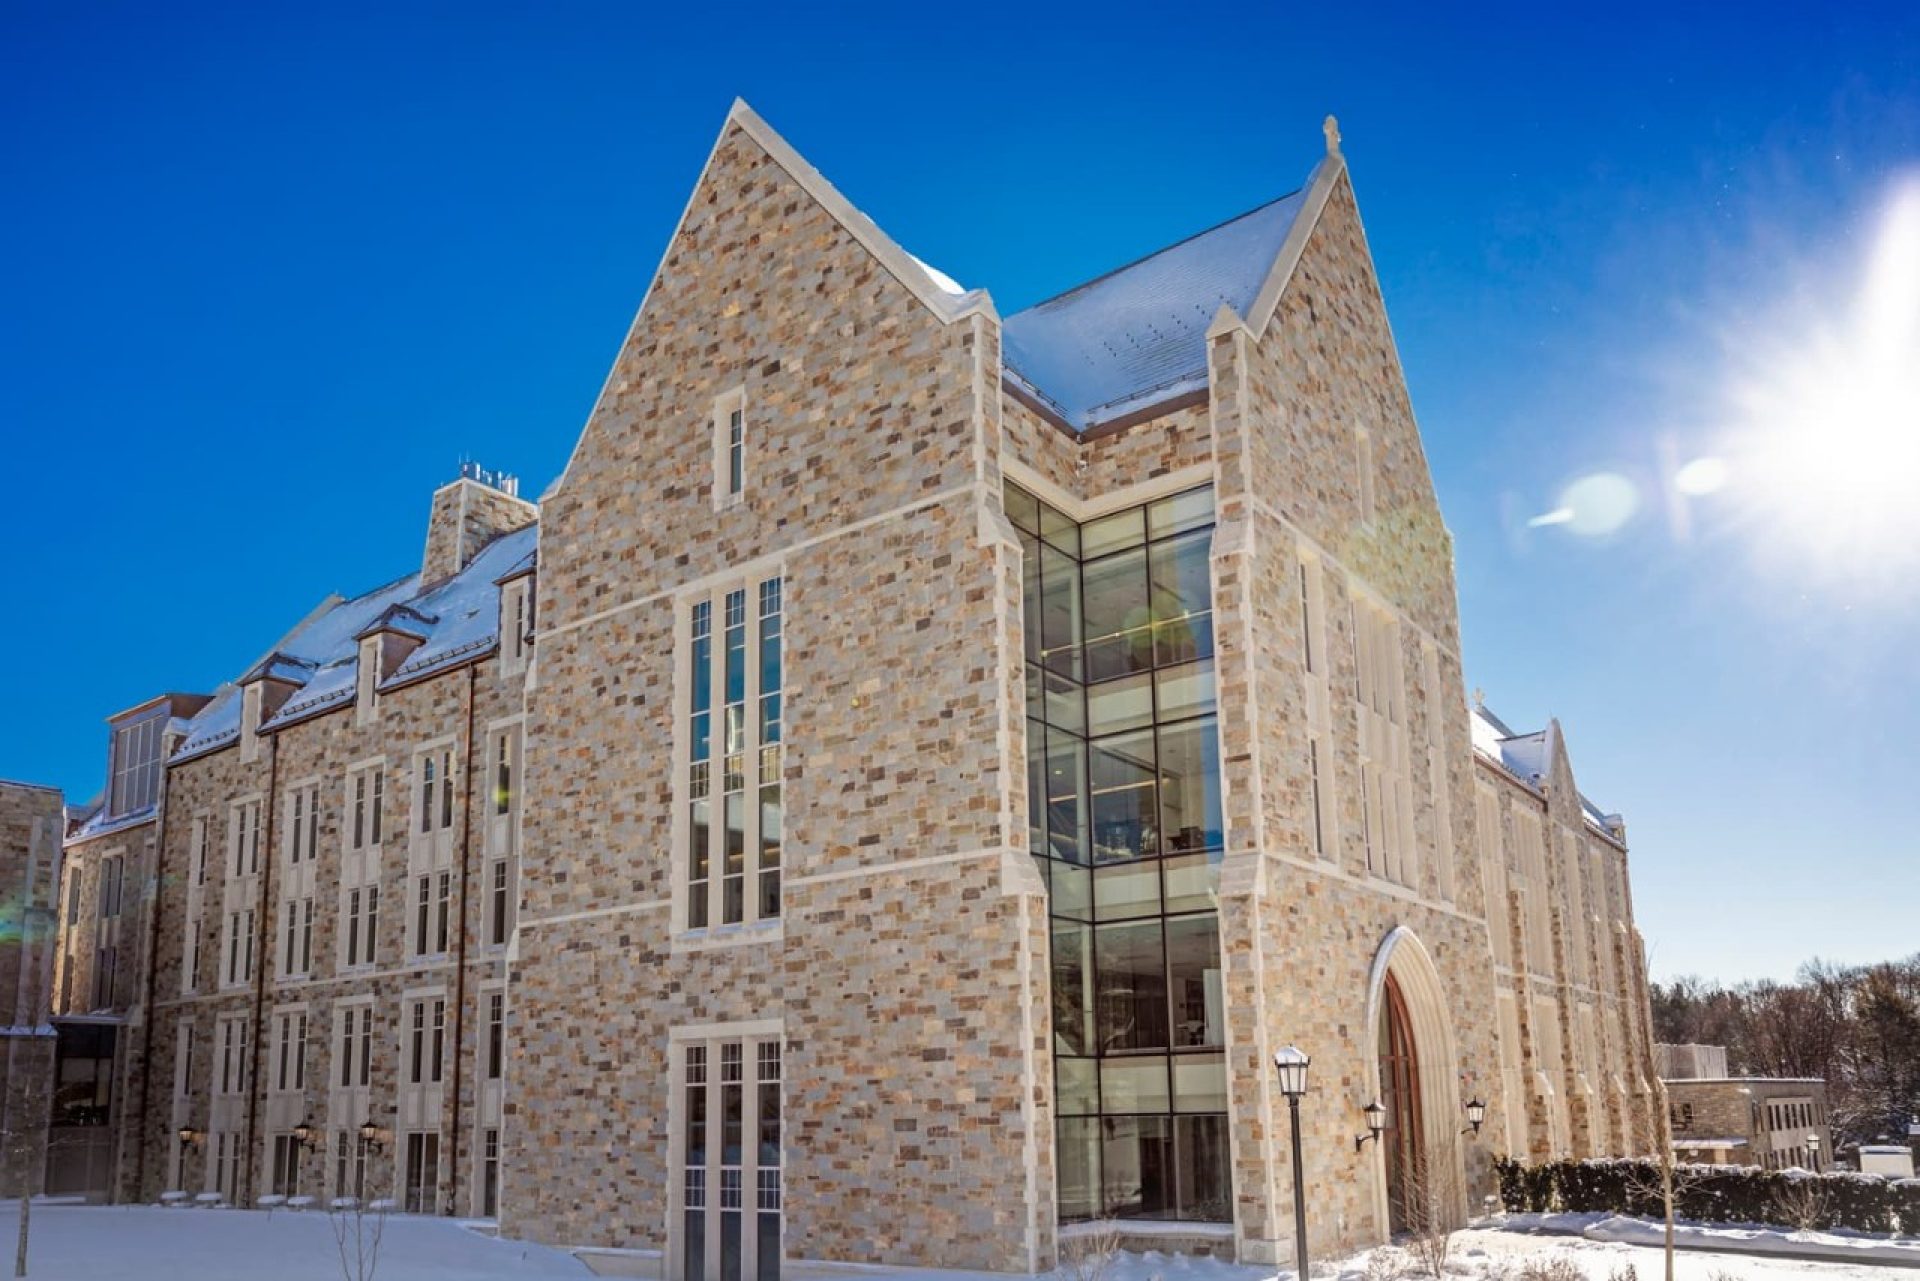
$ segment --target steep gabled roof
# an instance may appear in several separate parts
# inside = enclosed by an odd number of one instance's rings
[[[357,686],[358,638],[383,622],[397,624],[421,642],[380,688],[390,688],[424,678],[489,651],[497,641],[499,588],[497,580],[535,554],[537,524],[495,538],[462,570],[422,591],[418,573],[410,574],[351,600],[332,598],[291,631],[248,675],[271,663],[274,673],[300,673],[299,688],[262,728],[271,731],[317,715],[351,699]],[[172,760],[189,759],[224,746],[238,739],[241,709],[238,683],[229,683],[188,723],[186,739]]]
[[[1555,746],[1564,751],[1564,745],[1558,743],[1558,725],[1550,721],[1548,727],[1528,733],[1517,733],[1482,703],[1475,702],[1469,708],[1472,745],[1481,758],[1528,787],[1538,790],[1551,772]],[[1575,792],[1584,820],[1599,833],[1617,842],[1620,838],[1620,815],[1606,813],[1583,793]]]
[[[1207,329],[1223,304],[1242,318],[1250,312],[1307,202],[1304,190],[1286,195],[1007,318],[1003,321],[1003,358],[1008,371],[1078,431],[1125,413],[1129,408],[1174,397],[1207,385]]]

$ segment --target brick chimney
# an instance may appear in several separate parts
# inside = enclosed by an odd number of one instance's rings
[[[468,462],[462,463],[459,478],[434,492],[421,574],[423,584],[430,584],[451,576],[467,566],[492,540],[533,523],[538,518],[538,506],[518,497],[518,478]]]

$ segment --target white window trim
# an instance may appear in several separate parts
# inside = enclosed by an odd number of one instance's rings
[[[750,451],[747,444],[748,430],[746,418],[746,390],[743,383],[714,398],[712,413],[713,487],[713,507],[716,512],[740,505],[744,502],[748,481]],[[738,492],[730,490],[731,466],[731,417],[737,411],[742,419],[741,467],[741,483]]]
[[[674,695],[672,856],[670,863],[672,949],[675,953],[749,944],[776,943],[784,939],[784,915],[763,918],[758,915],[759,838],[758,641],[758,585],[773,577],[782,580],[782,647],[790,633],[790,577],[783,557],[775,556],[708,577],[682,589],[675,597],[674,644]],[[714,924],[723,889],[719,853],[724,831],[724,752],[720,750],[724,705],[724,604],[727,593],[744,590],[750,627],[743,698],[755,737],[750,749],[744,836],[747,852],[744,920],[731,924]],[[692,616],[695,605],[705,602],[712,607],[710,627],[713,669],[710,741],[709,829],[713,836],[708,879],[709,925],[689,927],[690,888],[686,855],[690,838],[690,797],[692,657]],[[795,688],[786,677],[783,655],[782,714],[783,753]],[[789,871],[783,848],[781,864],[783,893]]]
[[[498,624],[499,638],[500,670],[502,675],[517,675],[526,669],[529,647],[526,639],[534,624],[532,584],[532,574],[524,574],[502,585],[499,600],[500,615]],[[515,619],[524,619],[524,624],[517,624]]]
[[[753,1254],[758,1245],[753,1223],[757,1210],[756,1165],[747,1164],[747,1154],[757,1153],[757,1092],[754,1088],[758,1044],[771,1040],[779,1045],[781,1058],[780,1097],[782,1140],[781,1178],[784,1221],[786,1135],[791,1124],[789,1094],[790,1050],[781,1018],[737,1022],[674,1026],[668,1029],[668,1118],[669,1152],[666,1181],[669,1231],[665,1256],[671,1275],[680,1274],[685,1243],[683,1238],[687,1112],[684,1051],[693,1044],[707,1046],[708,1089],[719,1083],[719,1045],[731,1041],[742,1042],[744,1098],[742,1133],[752,1137],[742,1144],[742,1276],[758,1272]],[[720,1189],[711,1179],[706,1186],[708,1233],[716,1235],[720,1211]],[[708,1108],[708,1127],[719,1124],[717,1108]],[[718,1258],[715,1250],[705,1251],[710,1265]],[[709,1151],[718,1150],[710,1133]]]

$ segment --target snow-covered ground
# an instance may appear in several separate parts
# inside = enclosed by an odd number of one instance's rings
[[[35,1205],[29,1277],[44,1281],[341,1281],[342,1271],[329,1220],[321,1213]],[[1455,1235],[1446,1272],[1460,1281],[1663,1281],[1662,1251],[1646,1245],[1549,1233],[1526,1219],[1517,1225],[1468,1229]],[[566,1251],[521,1242],[497,1240],[449,1219],[395,1216],[386,1220],[377,1281],[582,1281],[592,1273]],[[1915,1268],[1866,1261],[1816,1262],[1794,1258],[1686,1250],[1676,1255],[1676,1281],[1920,1281]],[[1293,1271],[1149,1254],[1121,1255],[1098,1281],[1295,1281]],[[968,1281],[1007,1281],[987,1274],[789,1264],[785,1273],[795,1281]],[[1374,1251],[1343,1259],[1315,1263],[1317,1281],[1390,1281],[1405,1254]],[[17,1227],[17,1205],[0,1202],[0,1253],[8,1253]],[[1556,1223],[1559,1232],[1595,1224]]]
[[[150,1206],[100,1207],[35,1203],[31,1214],[29,1278],[39,1281],[343,1281],[342,1268],[328,1216],[323,1212],[164,1209]],[[592,1274],[566,1252],[522,1242],[497,1240],[444,1218],[391,1216],[385,1222],[376,1275],[379,1281],[582,1281]],[[9,1269],[18,1225],[18,1204],[0,1202],[0,1265]]]

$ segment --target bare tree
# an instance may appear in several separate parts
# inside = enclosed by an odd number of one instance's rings
[[[328,1205],[329,1223],[335,1239],[344,1281],[374,1281],[388,1213],[388,1202],[376,1201],[370,1207],[365,1197],[335,1197]]]
[[[1655,1200],[1663,1207],[1664,1229],[1664,1281],[1675,1281],[1675,1206],[1680,1197],[1703,1178],[1694,1167],[1678,1165],[1674,1156],[1668,1095],[1664,1081],[1656,1081],[1658,1165],[1649,1173],[1644,1166],[1632,1166],[1625,1180],[1630,1199],[1642,1201]]]
[[[1407,1234],[1404,1244],[1414,1273],[1437,1279],[1444,1276],[1454,1234],[1461,1225],[1464,1193],[1457,1142],[1451,1139],[1437,1147],[1424,1147],[1409,1156],[1399,1200],[1399,1216]]]

